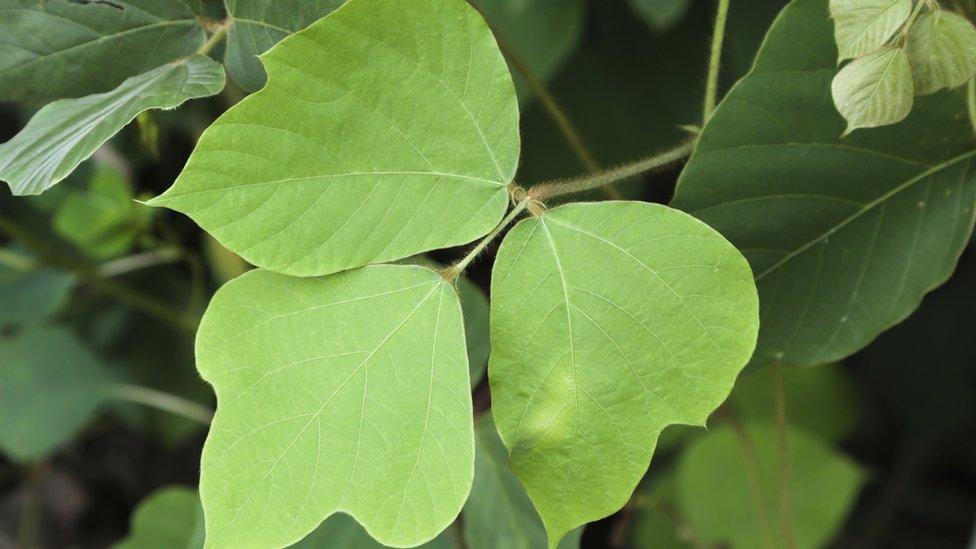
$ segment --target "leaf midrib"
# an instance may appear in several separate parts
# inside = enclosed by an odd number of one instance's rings
[[[825,231],[788,254],[768,268],[762,272],[757,274],[755,278],[757,282],[820,242],[827,238],[869,211],[885,202],[915,184],[955,164],[971,158],[976,157],[976,150],[971,150],[934,166],[886,192],[875,199],[867,203],[860,209],[838,223],[831,226]]]

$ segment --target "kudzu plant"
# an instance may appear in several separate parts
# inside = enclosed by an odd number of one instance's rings
[[[527,71],[514,80],[502,48],[480,12],[462,0],[331,0],[292,2],[226,0],[226,20],[205,21],[178,0],[92,2],[0,0],[13,17],[8,36],[17,53],[0,49],[0,95],[41,107],[19,134],[0,146],[0,175],[15,195],[41,194],[66,178],[125,125],[150,109],[167,109],[222,91],[226,73],[249,94],[207,127],[171,188],[143,204],[184,213],[225,248],[257,267],[229,281],[214,295],[196,331],[196,367],[219,402],[201,457],[199,491],[169,488],[140,505],[124,547],[142,547],[155,537],[194,547],[274,547],[374,540],[395,547],[454,544],[449,528],[464,509],[464,539],[469,547],[578,546],[582,526],[623,509],[646,473],[662,430],[672,424],[704,426],[745,368],[817,365],[844,359],[912,312],[924,294],[947,279],[972,232],[976,202],[975,30],[968,20],[928,0],[793,0],[774,21],[751,69],[715,108],[727,0],[720,0],[701,128],[671,150],[606,171],[528,186],[515,181],[520,155],[520,105],[545,90]],[[776,462],[778,444],[788,445],[796,468],[815,462],[819,469],[795,480],[837,497],[831,509],[795,509],[796,534],[782,524],[763,532],[721,520],[745,500],[747,464],[727,462],[738,435],[731,426],[715,430],[689,448],[677,465],[678,502],[703,536],[750,548],[792,538],[805,548],[829,541],[864,480],[862,471],[815,434],[778,428],[758,411],[741,431],[753,436],[762,462]],[[490,284],[490,416],[473,420],[470,320],[464,270],[498,239]],[[107,399],[130,396],[81,351],[61,389],[65,406],[53,412],[74,417],[61,431],[73,431]],[[607,186],[687,157],[671,207],[639,201],[567,202],[566,196]],[[23,389],[39,370],[56,376],[57,359],[28,355],[33,344],[55,351],[78,346],[69,334],[50,328],[0,348],[0,357],[23,357],[13,386]],[[0,428],[0,445],[25,459],[56,446],[68,433],[53,430],[33,447],[5,442],[28,436],[26,423]],[[88,244],[83,203],[65,213],[60,232],[96,252],[131,243],[131,236]],[[654,27],[670,26],[691,3],[632,1]],[[132,194],[106,176],[92,191],[122,198],[118,216],[131,221]],[[419,257],[423,253],[476,243],[460,260],[443,268]],[[4,417],[32,407],[31,392],[0,402]],[[37,31],[66,20],[75,23],[43,44]],[[516,16],[485,0],[488,19]],[[154,522],[161,514],[181,518],[173,529]],[[18,321],[18,307],[3,308],[0,321]],[[209,57],[225,39],[223,65]],[[537,64],[555,68],[560,53]]]

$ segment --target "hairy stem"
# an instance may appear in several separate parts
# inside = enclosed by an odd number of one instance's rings
[[[213,411],[201,405],[178,396],[145,387],[128,384],[116,384],[109,387],[109,394],[116,399],[137,403],[168,412],[205,425],[209,425],[213,417]]]
[[[537,200],[541,200],[557,196],[585,191],[607,185],[639,175],[685,158],[691,153],[694,147],[694,142],[686,142],[672,149],[643,159],[592,175],[566,180],[560,180],[539,184],[528,190],[529,196]]]
[[[213,33],[203,45],[197,50],[197,54],[207,55],[225,38],[230,28],[233,24],[233,20],[229,17],[218,24]]]
[[[779,513],[781,533],[786,549],[794,549],[796,545],[791,522],[789,481],[790,471],[790,458],[787,431],[787,419],[786,402],[781,363],[777,360],[772,366],[773,387],[776,413],[775,412],[778,440],[778,471]]]
[[[719,0],[715,22],[710,56],[703,111],[703,124],[708,121],[715,109],[717,101],[718,82],[720,69],[726,22],[729,8],[729,0]]]
[[[522,198],[501,222],[469,252],[466,256],[456,263],[442,272],[442,276],[447,280],[452,282],[460,276],[475,257],[481,253],[489,243],[495,239],[514,219],[528,207],[531,200],[528,198]]]

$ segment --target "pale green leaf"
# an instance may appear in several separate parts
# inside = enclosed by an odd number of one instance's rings
[[[119,172],[107,166],[97,166],[92,173],[87,187],[84,191],[72,189],[55,211],[53,226],[57,233],[94,259],[103,260],[124,254],[131,248],[137,236],[148,220],[147,214],[150,210],[135,203],[131,185]]]
[[[204,41],[204,32],[195,18],[179,0],[114,0],[103,2],[80,2],[65,0],[0,0],[0,13],[4,35],[0,48],[0,100],[22,101],[34,105],[42,105],[59,98],[82,96],[111,90],[128,78],[193,53]]]
[[[203,548],[204,538],[204,517],[199,498],[195,490],[176,486],[156,490],[140,503],[133,514],[128,536],[113,546],[113,549],[198,549]]]
[[[686,214],[659,205],[635,202],[604,202],[561,206],[539,217],[522,221],[507,235],[499,251],[492,277],[490,378],[495,422],[511,457],[511,465],[544,520],[552,547],[569,529],[611,514],[623,506],[647,469],[657,436],[666,425],[677,423],[701,425],[709,413],[727,397],[736,376],[752,353],[758,326],[758,303],[751,272],[744,258],[718,233]]]
[[[848,122],[844,136],[856,129],[890,125],[904,120],[911,111],[914,99],[914,92],[911,66],[906,53],[902,48],[886,47],[853,60],[841,69],[832,81],[831,91],[834,102],[839,112]]]
[[[402,258],[428,250],[467,243],[495,227],[507,206],[507,188],[515,172],[519,150],[518,107],[507,67],[482,17],[462,0],[410,3],[395,0],[352,0],[326,18],[285,39],[261,57],[269,73],[269,84],[225,113],[203,135],[184,170],[171,189],[150,203],[184,212],[227,247],[251,263],[278,272],[301,276],[330,273],[366,264]]]
[[[875,51],[882,47],[909,18],[913,5],[912,0],[830,0],[829,8],[831,16],[834,20],[834,34],[838,49],[838,61],[858,57]]]
[[[61,99],[43,107],[14,138],[0,145],[0,180],[6,181],[15,195],[39,194],[65,178],[84,160],[90,156],[105,142],[143,111],[150,109],[172,109],[191,99],[217,94],[224,86],[224,75],[222,67],[205,56],[195,55],[187,59],[161,66],[143,74],[129,78],[112,91],[75,99]]]
[[[691,0],[630,0],[630,3],[634,9],[651,27],[659,32],[668,30],[680,21],[687,12],[691,5]]]
[[[218,400],[217,412],[201,458],[201,492],[207,519],[208,547],[279,546],[296,542],[334,512],[346,512],[356,518],[378,542],[400,546],[416,545],[432,539],[454,520],[467,496],[471,484],[473,455],[472,408],[460,306],[454,289],[435,272],[415,265],[370,266],[322,278],[294,278],[256,269],[232,281],[218,291],[202,321],[197,341],[197,364],[202,376],[214,386]]]
[[[906,46],[914,77],[914,90],[917,95],[924,95],[935,92],[941,89],[958,87],[976,75],[976,29],[965,17],[943,10],[938,10],[921,15],[910,29]]]
[[[0,329],[9,324],[27,323],[42,319],[56,312],[66,300],[74,282],[74,277],[70,274],[43,267],[27,267],[22,269],[5,266],[0,262]],[[21,256],[19,251],[8,248],[0,248],[0,253],[7,252]],[[26,261],[33,262],[33,258],[23,256]]]
[[[754,422],[745,425],[745,441],[732,427],[724,426],[711,430],[688,448],[678,464],[677,488],[681,514],[705,543],[727,543],[734,549],[774,548],[787,547],[780,529],[779,510],[779,465],[780,447],[775,425],[767,422]],[[816,437],[796,428],[788,428],[787,439],[789,465],[790,519],[796,549],[814,549],[827,546],[843,523],[865,479],[865,474],[857,464]],[[761,505],[757,505],[755,486],[751,484],[753,476],[749,462],[754,456],[759,472]]]
[[[505,44],[524,64],[534,77],[544,84],[553,78],[579,44],[584,26],[586,9],[582,0],[472,0],[472,4],[479,9]],[[513,64],[511,69],[520,103],[525,107],[535,98],[528,83]]]
[[[106,383],[110,381],[109,375],[89,352],[78,343],[70,333],[57,328],[35,327],[26,329],[15,336],[0,338],[0,449],[14,460],[25,461],[41,458],[67,441],[88,421],[107,398]]]
[[[228,15],[233,18],[233,24],[228,33],[226,49],[224,59],[228,74],[243,88],[248,91],[256,91],[266,83],[266,75],[258,57],[282,39],[291,34],[302,29],[341,6],[344,0],[225,0]]]
[[[468,549],[544,549],[547,545],[546,531],[538,514],[521,484],[509,467],[507,450],[502,443],[490,415],[478,419],[475,429],[476,443],[474,482],[463,515],[464,538]],[[559,549],[578,549],[583,528],[573,531],[560,542]]]
[[[954,91],[918,99],[911,115],[899,125],[857,132],[842,140],[838,137],[845,125],[832,103],[829,89],[835,69],[836,52],[825,0],[796,0],[783,11],[770,30],[753,70],[730,91],[705,127],[696,150],[680,177],[673,205],[695,215],[725,235],[750,260],[759,287],[762,323],[754,362],[759,366],[777,359],[792,365],[824,364],[850,355],[914,310],[925,293],[948,278],[971,233],[976,205],[976,145],[964,114],[965,97]],[[932,139],[931,129],[938,128],[939,138]]]

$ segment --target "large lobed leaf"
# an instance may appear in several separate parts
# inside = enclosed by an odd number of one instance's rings
[[[510,455],[510,464],[544,520],[551,548],[574,527],[608,515],[624,505],[646,470],[657,438],[664,426],[675,423],[702,425],[708,414],[727,397],[735,377],[751,356],[758,327],[758,304],[752,274],[744,258],[718,233],[686,214],[658,205],[635,202],[607,202],[565,205],[518,224],[503,240],[492,275],[491,352],[489,367],[494,419]]]
[[[261,57],[269,73],[269,84],[225,113],[204,134],[175,185],[150,203],[184,212],[229,248],[253,264],[275,271],[300,276],[326,274],[369,263],[398,259],[428,250],[466,243],[488,232],[502,217],[518,157],[518,108],[509,72],[489,30],[477,12],[462,0],[427,0],[407,3],[396,0],[352,0],[326,18],[285,39]]]
[[[193,15],[180,0],[122,0],[79,2],[64,0],[0,0],[0,19],[3,23],[3,41],[0,45],[0,100],[22,101],[34,105],[41,105],[62,97],[77,97],[111,90],[128,78],[193,53],[204,41],[204,32]]]
[[[187,59],[167,64],[126,80],[112,91],[74,99],[62,99],[44,106],[14,138],[0,145],[0,180],[7,181],[14,195],[28,195],[39,194],[68,176],[74,169],[141,112],[150,109],[172,109],[190,99],[214,95],[222,89],[225,81],[223,68],[204,55],[193,55]]]
[[[354,516],[379,542],[399,546],[417,545],[433,538],[454,520],[468,494],[473,474],[472,408],[461,311],[455,290],[433,271],[416,265],[370,266],[322,278],[295,278],[256,269],[230,282],[218,291],[202,321],[197,342],[198,370],[215,388],[219,405],[201,459],[201,489],[209,547],[280,546],[300,540],[328,516],[341,511]]]
[[[829,89],[835,70],[836,52],[825,0],[794,0],[771,27],[753,70],[730,91],[704,129],[696,150],[679,180],[673,205],[689,212],[724,234],[750,261],[759,286],[762,324],[754,364],[764,364],[777,359],[796,365],[822,364],[845,357],[866,345],[883,330],[912,313],[924,294],[948,278],[972,231],[976,202],[976,146],[966,118],[963,94],[946,92],[917,99],[912,115],[895,126],[860,131],[841,140],[844,122],[834,108]]]

